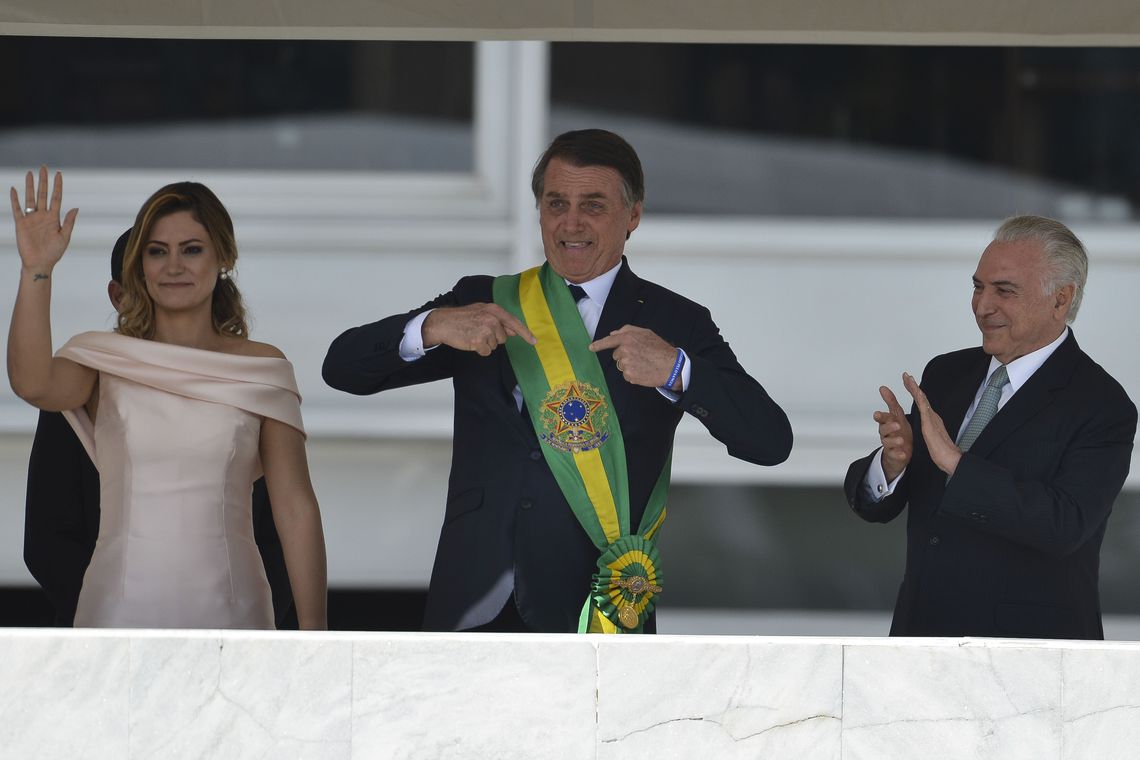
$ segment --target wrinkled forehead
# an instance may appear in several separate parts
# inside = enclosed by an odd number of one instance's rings
[[[1021,283],[1040,280],[1045,273],[1045,262],[1042,242],[1037,240],[1020,240],[1009,242],[992,241],[982,253],[975,271],[974,278],[984,283],[1001,282]]]

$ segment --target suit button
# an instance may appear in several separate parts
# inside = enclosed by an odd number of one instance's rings
[[[531,509],[533,505],[532,500],[525,498],[520,501],[520,507],[525,510],[527,509]]]
[[[529,455],[530,459],[535,461],[542,460],[543,456],[541,451],[537,449],[530,451]]]
[[[707,417],[709,413],[707,409],[702,406],[698,405],[694,405],[690,410],[696,415],[703,418]]]
[[[940,541],[940,537],[936,535],[930,536],[929,543],[930,545],[935,546],[939,545]]]

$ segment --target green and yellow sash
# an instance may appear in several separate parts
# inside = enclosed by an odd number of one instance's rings
[[[665,519],[671,454],[654,487],[636,533],[631,533],[627,462],[621,430],[597,355],[588,350],[590,339],[565,281],[546,264],[519,274],[495,278],[493,289],[494,302],[524,322],[538,340],[534,347],[518,337],[510,337],[505,345],[546,461],[580,524],[601,553],[588,598],[580,617],[579,632],[602,633],[641,632],[663,583],[658,554],[652,538]]]

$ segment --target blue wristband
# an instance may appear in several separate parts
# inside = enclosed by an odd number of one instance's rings
[[[675,362],[668,379],[666,383],[662,388],[671,392],[673,391],[673,386],[680,374],[684,364],[685,358],[684,352],[678,347]]]

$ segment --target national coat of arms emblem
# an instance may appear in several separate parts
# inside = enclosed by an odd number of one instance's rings
[[[548,391],[541,404],[540,420],[545,431],[539,438],[556,450],[568,453],[579,453],[600,447],[610,437],[607,423],[609,415],[608,406],[603,393],[592,385],[574,380],[560,385]]]

